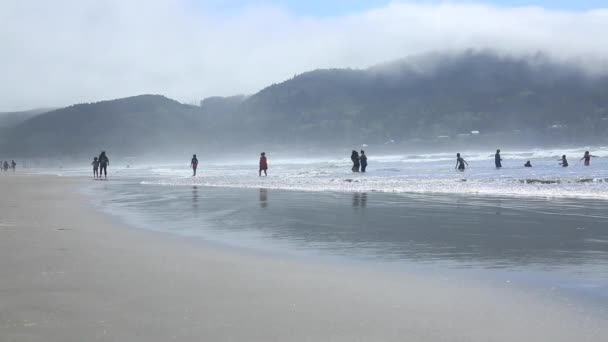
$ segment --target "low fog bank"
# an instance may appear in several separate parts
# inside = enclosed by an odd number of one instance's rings
[[[184,160],[196,152],[215,160],[234,155],[256,156],[263,151],[295,156],[348,154],[351,150],[369,149],[377,154],[448,152],[467,150],[494,150],[498,148],[572,147],[608,144],[608,76],[592,75],[574,64],[557,62],[545,54],[538,53],[522,58],[510,57],[490,51],[470,51],[425,55],[387,63],[366,69],[326,69],[307,72],[248,96],[214,97],[201,101],[200,106],[186,105],[161,95],[143,95],[94,103],[80,104],[39,114],[3,128],[0,137],[0,154],[11,158],[79,160],[87,159],[103,150],[118,157],[135,157],[147,160]]]

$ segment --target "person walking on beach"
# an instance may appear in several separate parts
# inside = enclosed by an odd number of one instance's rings
[[[590,161],[592,157],[596,157],[598,156],[591,155],[589,151],[586,151],[583,157],[580,159],[581,161],[584,160],[584,165],[586,166],[590,166]]]
[[[367,164],[367,157],[364,150],[361,150],[360,153],[361,153],[360,158],[361,172],[364,173],[366,172]]]
[[[495,156],[495,164],[496,168],[501,168],[502,166],[502,159],[500,155],[500,149],[497,149]]]
[[[17,171],[16,170],[16,163],[13,159],[11,162],[11,167],[13,172]]]
[[[357,151],[353,150],[351,156],[351,160],[353,163],[352,171],[355,172],[359,172],[360,164],[360,159],[358,154]]]
[[[196,175],[198,163],[198,160],[196,154],[194,154],[191,160],[191,167],[193,171],[193,173],[192,177],[195,177]]]
[[[563,155],[560,161],[562,161],[558,164],[563,166],[561,167],[567,167],[569,166],[568,162],[566,158],[566,155]]]
[[[106,155],[106,151],[102,151],[98,159],[100,169],[99,170],[99,177],[100,179],[103,173],[104,176],[106,180],[107,178],[107,168],[109,165],[109,159]]]
[[[95,156],[91,164],[93,166],[94,178],[98,178],[99,176],[99,162],[98,157]]]
[[[259,176],[261,177],[263,171],[265,178],[267,175],[267,171],[268,167],[267,160],[265,153],[266,152],[262,152],[260,157],[259,164]]]
[[[460,171],[464,171],[465,169],[465,163],[467,167],[468,166],[470,165],[461,157],[460,153],[457,153],[457,159],[455,169],[457,169]]]
[[[3,168],[5,172],[7,172],[9,167],[9,165],[8,161],[4,161]]]

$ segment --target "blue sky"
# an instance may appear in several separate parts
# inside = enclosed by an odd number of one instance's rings
[[[391,0],[194,0],[216,9],[226,10],[243,7],[259,5],[273,5],[288,9],[295,14],[307,16],[332,16],[357,12],[384,6],[391,2]],[[523,0],[450,0],[449,3],[480,3],[506,7],[533,6],[539,6],[549,9],[575,11],[581,11],[602,8],[608,8],[608,0],[539,0],[535,1]],[[440,3],[445,1],[437,0],[411,0],[408,2],[425,3]]]

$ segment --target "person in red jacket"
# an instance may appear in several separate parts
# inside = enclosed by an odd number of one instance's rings
[[[265,152],[262,152],[261,155],[259,163],[259,174],[260,178],[263,170],[265,176],[267,176],[267,171],[268,167],[267,163],[267,159],[265,155]]]

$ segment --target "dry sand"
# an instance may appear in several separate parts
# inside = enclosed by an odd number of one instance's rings
[[[541,300],[534,296],[504,288],[474,287],[411,276],[359,270],[351,266],[325,265],[258,255],[210,246],[203,242],[123,226],[90,208],[85,197],[75,190],[86,180],[1,174],[0,182],[0,341],[192,341],[576,341],[604,341],[608,333],[606,321],[586,316],[569,306]]]

